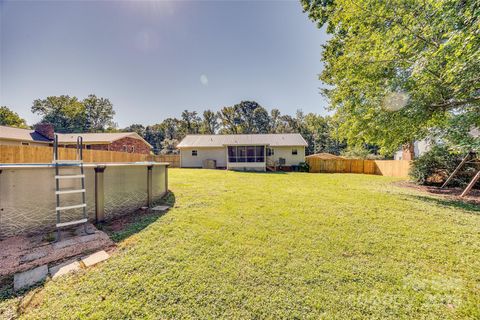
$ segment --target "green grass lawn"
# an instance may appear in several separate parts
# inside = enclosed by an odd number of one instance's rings
[[[175,208],[152,222],[145,228],[119,242],[119,250],[105,263],[81,273],[47,282],[34,298],[21,316],[40,319],[69,318],[125,319],[132,318],[207,318],[277,319],[281,318],[342,319],[364,318],[377,319],[391,318],[440,319],[480,318],[480,208],[448,201],[391,185],[395,179],[369,175],[290,173],[286,174],[242,173],[224,171],[172,169],[169,175],[170,188],[175,195]]]

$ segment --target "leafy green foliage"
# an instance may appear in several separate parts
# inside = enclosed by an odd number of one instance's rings
[[[179,141],[176,139],[164,139],[161,143],[161,154],[174,154],[178,153],[178,151],[176,147],[178,145]]]
[[[115,126],[112,120],[115,113],[111,102],[105,98],[99,98],[94,95],[90,95],[81,102],[75,97],[71,97],[67,95],[51,96],[44,99],[38,99],[34,101],[31,109],[33,113],[36,113],[42,116],[41,122],[47,122],[53,124],[55,131],[64,133],[77,132],[94,132],[105,131],[110,127]]]
[[[216,113],[210,110],[205,110],[203,113],[203,120],[202,120],[200,129],[200,133],[205,134],[215,134],[218,130],[219,129],[218,116]]]
[[[361,1],[343,0],[301,0],[304,9],[319,26],[327,25],[327,30],[332,36],[324,47],[322,57],[325,67],[319,78],[329,87],[322,92],[329,98],[339,123],[339,134],[353,144],[373,143],[380,146],[382,154],[390,154],[403,145],[430,135],[432,129],[438,129],[442,132],[455,132],[464,127],[454,126],[456,116],[472,119],[467,131],[479,125],[480,88],[479,84],[480,62],[480,7],[476,0],[456,1],[451,0],[405,1],[401,0],[387,1],[365,0]],[[463,144],[471,143],[463,139]]]
[[[413,181],[419,184],[432,185],[441,185],[455,169],[460,163],[465,155],[452,152],[446,145],[434,145],[432,149],[422,155],[413,161],[410,171],[410,176]],[[448,186],[460,186],[464,187],[470,181],[477,170],[473,164],[466,163],[462,168],[452,179]]]
[[[362,159],[381,159],[384,157],[382,157],[376,153],[376,148],[369,147],[368,145],[352,145],[354,146],[350,146],[341,152],[341,155],[347,158]]]
[[[0,125],[7,126],[9,126],[21,128],[28,128],[28,127],[25,120],[20,117],[17,113],[11,110],[6,106],[0,106]]]
[[[113,104],[108,100],[110,99],[96,97],[98,96],[91,94],[81,102],[84,104],[86,113],[86,129],[90,132],[100,132],[106,130],[107,127],[116,127],[116,124],[112,121],[116,111],[113,110]]]
[[[346,147],[345,142],[337,138],[338,124],[335,120],[328,116],[325,117],[311,113],[304,115],[302,111],[298,110],[295,116],[282,115],[278,109],[272,109],[270,115],[265,108],[253,101],[243,101],[232,106],[224,107],[217,113],[210,110],[205,110],[202,117],[195,111],[184,110],[180,119],[174,118],[168,118],[158,124],[144,127],[143,125],[135,124],[123,129],[123,131],[135,131],[153,146],[156,153],[174,153],[174,146],[188,134],[239,134],[272,133],[300,133],[308,143],[307,154],[318,152],[326,152],[338,154]]]
[[[191,112],[187,110],[184,110],[181,115],[180,130],[181,130],[183,135],[190,134],[198,134],[201,126],[201,119],[198,115],[196,111]]]
[[[378,176],[347,174],[342,175],[297,173],[275,174],[246,173],[212,170],[171,169],[169,173],[170,188],[175,195],[176,204],[168,213],[137,233],[118,243],[119,248],[108,261],[77,274],[48,281],[21,317],[28,319],[50,319],[54,318],[89,319],[320,319],[475,319],[480,316],[480,297],[478,293],[478,280],[480,240],[478,209],[390,185],[396,179]]]

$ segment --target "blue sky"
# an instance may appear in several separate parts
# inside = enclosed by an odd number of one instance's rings
[[[161,122],[165,117],[178,116],[185,109],[201,111],[207,108],[214,110],[246,100],[255,100],[268,109],[277,108],[283,113],[293,114],[299,107],[305,112],[325,113],[326,100],[319,94],[320,83],[318,76],[322,69],[320,58],[321,46],[327,39],[325,32],[316,28],[303,12],[298,1],[273,1],[241,2],[225,1],[131,2],[121,1],[35,2],[31,1],[5,2],[0,0],[0,64],[0,104],[9,106],[32,124],[40,119],[29,111],[33,100],[53,95],[66,94],[82,98],[91,93],[111,99],[116,111],[115,121],[122,127],[133,123],[152,124]]]

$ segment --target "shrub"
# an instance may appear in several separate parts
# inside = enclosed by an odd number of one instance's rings
[[[444,145],[437,145],[413,161],[409,174],[412,180],[418,184],[431,185],[441,185],[461,162],[464,155],[457,154],[452,152]],[[462,168],[450,182],[449,187],[458,186],[464,187],[472,178],[476,170],[472,164],[465,164]]]
[[[308,163],[304,162],[301,162],[299,165],[299,171],[302,172],[309,172],[309,167]]]
[[[376,148],[372,147],[368,148],[368,146],[348,146],[347,149],[341,152],[341,156],[345,157],[346,158],[357,159],[361,159],[374,160],[383,159],[384,157],[380,155],[374,153]]]

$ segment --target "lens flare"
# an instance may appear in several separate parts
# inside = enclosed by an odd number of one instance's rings
[[[384,99],[383,104],[384,108],[389,111],[396,111],[400,110],[405,107],[408,103],[409,99],[409,95],[406,92],[400,91],[396,92],[391,92],[386,95]]]

